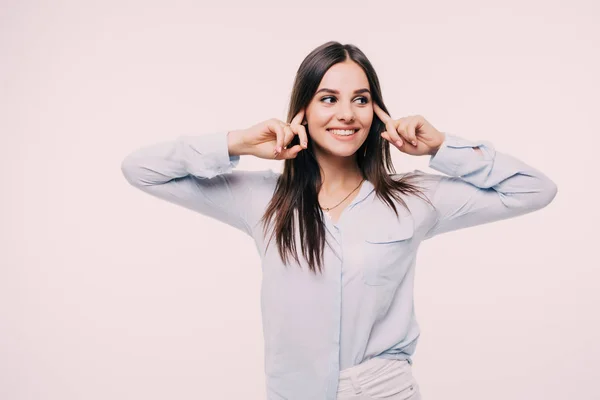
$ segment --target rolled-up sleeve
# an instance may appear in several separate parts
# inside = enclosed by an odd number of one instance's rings
[[[516,158],[498,151],[487,141],[471,141],[446,132],[444,142],[435,155],[431,157],[429,164],[431,168],[448,175],[439,177],[430,199],[435,207],[436,219],[424,238],[429,238],[442,233],[467,227],[522,215],[542,208],[549,204],[557,194],[557,185],[549,178],[541,172]]]
[[[244,171],[235,169],[240,160],[240,156],[229,156],[226,130],[202,135],[183,135],[172,141],[167,141],[141,147],[125,157],[121,165],[122,172],[128,182],[135,187],[149,194],[221,221],[251,235],[252,229],[253,194],[258,185],[264,185],[265,180],[273,175],[271,170],[259,171]]]

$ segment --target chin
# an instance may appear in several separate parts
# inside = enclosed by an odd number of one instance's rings
[[[333,154],[338,156],[342,156],[346,157],[351,156],[357,152],[364,141],[367,137],[361,137],[357,136],[351,139],[336,140],[336,138],[328,137],[326,144],[328,153]]]
[[[359,147],[353,146],[338,146],[334,147],[330,147],[325,149],[326,152],[331,155],[341,157],[349,157],[354,156],[357,151],[358,151]]]

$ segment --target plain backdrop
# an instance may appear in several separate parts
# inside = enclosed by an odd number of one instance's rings
[[[442,1],[218,2],[152,0],[43,1],[0,0],[0,214],[0,398],[8,400],[203,399],[264,399],[263,342],[259,299],[261,275],[259,255],[250,237],[217,221],[147,195],[129,185],[121,173],[122,158],[139,147],[183,135],[245,128],[269,118],[285,119],[294,76],[302,60],[314,48],[330,40],[356,44],[369,57],[380,77],[385,102],[394,118],[420,113],[438,129],[470,139],[491,141],[498,151],[508,153],[543,171],[558,184],[559,194],[547,208],[524,216],[441,235],[421,245],[416,281],[416,311],[422,332],[412,365],[424,399],[527,400],[599,399],[600,357],[598,230],[598,123],[600,79],[600,5],[594,1]],[[396,170],[428,169],[429,157],[412,157],[392,149]],[[281,170],[283,163],[243,156],[238,168]]]

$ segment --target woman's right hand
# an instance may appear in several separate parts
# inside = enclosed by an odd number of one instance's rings
[[[301,123],[304,117],[304,110],[301,110],[293,119],[289,125],[282,121],[274,118],[264,121],[244,130],[230,132],[232,142],[239,142],[239,148],[245,149],[239,154],[247,154],[266,159],[288,159],[295,158],[300,151],[306,149],[308,144],[307,134],[305,128]],[[294,138],[297,133],[301,144],[295,145],[290,148],[285,148]]]

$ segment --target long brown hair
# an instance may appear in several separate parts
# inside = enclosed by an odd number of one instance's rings
[[[295,215],[297,216],[302,254],[308,262],[310,270],[322,272],[322,260],[326,234],[323,219],[323,214],[318,201],[318,194],[322,183],[320,169],[313,151],[314,146],[309,139],[307,149],[302,151],[294,158],[285,160],[283,171],[277,182],[274,194],[261,220],[264,224],[265,236],[269,225],[275,218],[275,227],[269,240],[276,236],[279,253],[286,266],[290,253],[298,264],[295,234]],[[361,50],[350,44],[343,45],[338,42],[330,41],[314,49],[302,62],[297,72],[291,96],[287,119],[288,124],[300,110],[308,106],[327,70],[333,65],[350,59],[358,64],[365,72],[369,82],[372,100],[389,114],[383,102],[378,77],[370,62]],[[392,178],[387,171],[395,172],[390,153],[389,142],[380,136],[380,132],[385,131],[385,126],[374,113],[372,125],[366,140],[357,152],[357,162],[364,178],[373,183],[376,194],[392,208],[398,217],[398,213],[392,198],[398,201],[408,209],[400,194],[414,194],[421,195],[421,188],[410,182],[411,178],[410,174],[399,179]],[[287,148],[300,143],[297,134]]]

